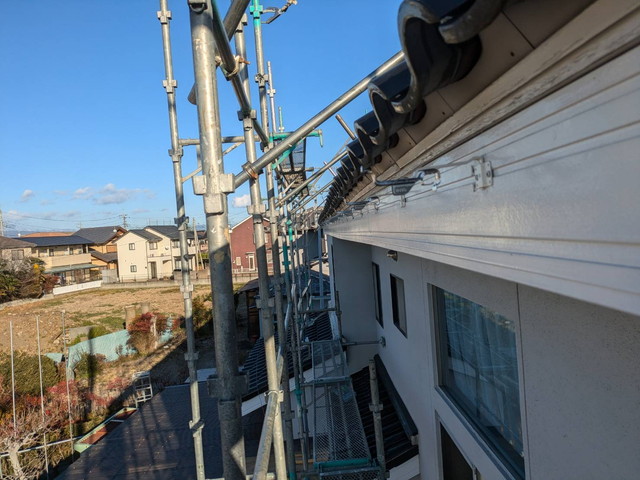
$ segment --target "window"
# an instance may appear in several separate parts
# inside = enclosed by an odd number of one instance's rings
[[[48,256],[54,256],[54,248],[49,248],[48,251]]]
[[[135,243],[129,243],[129,250],[135,250]]]
[[[380,276],[379,265],[375,263],[372,263],[373,279],[374,304],[376,321],[380,324],[381,327],[384,327],[383,322],[382,310],[381,293]]]
[[[237,266],[241,266],[242,264],[241,257],[236,257],[235,260],[235,262]]]
[[[172,240],[172,247],[174,248],[178,248],[180,247],[180,243],[179,240]]]
[[[131,265],[130,268],[130,272],[135,273],[137,272],[137,266],[135,265]]]
[[[12,250],[11,253],[11,259],[14,260],[20,260],[24,258],[24,251],[22,250]]]
[[[153,241],[155,242],[149,242],[149,249],[152,250],[157,250],[158,248],[158,242]]]
[[[405,337],[407,337],[407,325],[405,299],[404,284],[402,279],[393,275],[390,276],[391,282],[391,291],[393,315],[393,324],[402,332]]]
[[[267,264],[272,264],[273,262],[273,255],[271,251],[267,252],[266,257]]]
[[[453,440],[443,426],[440,425],[443,477],[444,480],[474,480],[474,473],[472,468]]]
[[[245,255],[247,255],[249,266],[249,270],[255,270],[255,254],[253,253],[248,253]]]
[[[481,305],[436,287],[434,291],[435,315],[439,338],[440,380],[443,389],[471,422],[505,464],[514,474],[524,477],[524,467],[520,411],[518,371],[514,325],[512,321]]]

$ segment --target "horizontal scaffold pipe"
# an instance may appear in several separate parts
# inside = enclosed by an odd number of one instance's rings
[[[375,70],[361,80],[350,89],[295,131],[280,143],[257,160],[255,164],[245,163],[243,166],[243,171],[236,175],[234,180],[235,188],[239,187],[251,178],[257,178],[261,170],[281,156],[285,151],[293,146],[308,135],[313,130],[356,98],[367,89],[369,82],[376,77],[381,75],[398,65],[404,60],[404,52],[398,52],[392,57]]]
[[[344,151],[341,149],[334,157],[332,160],[316,171],[309,177],[292,191],[287,194],[279,201],[277,206],[279,207],[285,204],[290,199],[294,197],[302,191],[306,187],[311,183],[316,180],[340,160],[344,154]]]

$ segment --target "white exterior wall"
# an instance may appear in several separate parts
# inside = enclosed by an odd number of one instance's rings
[[[470,464],[486,479],[508,479],[512,477],[458,409],[438,387],[436,344],[431,299],[432,284],[494,310],[515,322],[526,479],[532,480],[604,478],[619,480],[637,478],[640,471],[640,369],[640,224],[637,207],[640,203],[640,47],[634,47],[546,96],[529,89],[501,100],[504,112],[534,92],[542,98],[490,128],[482,128],[483,122],[494,122],[501,108],[490,111],[491,119],[481,113],[494,98],[481,94],[455,114],[449,124],[477,115],[462,131],[482,132],[456,145],[444,126],[423,138],[405,157],[396,159],[395,177],[414,176],[416,168],[435,158],[429,166],[439,168],[443,180],[437,190],[418,183],[406,197],[406,205],[387,191],[367,192],[380,196],[379,204],[324,226],[331,239],[334,281],[340,295],[345,336],[354,341],[384,335],[387,347],[375,347],[419,429],[420,469],[422,479],[442,479],[439,424],[443,425]],[[616,48],[638,32],[629,29],[630,15],[599,36],[580,23],[604,26],[611,8],[600,1],[569,27],[564,29],[486,91],[517,90],[516,78],[523,83],[547,74],[548,84],[532,82],[540,90],[572,69]],[[405,338],[392,323],[389,277],[391,273],[404,279],[408,334]],[[371,260],[379,264],[384,308],[384,329],[377,325],[373,313]],[[480,156],[492,164],[493,186],[474,190],[471,165]],[[564,61],[548,53],[583,41],[587,52]],[[397,263],[385,256],[388,249],[399,251]]]
[[[118,268],[119,276],[121,281],[147,281],[149,277],[148,275],[147,262],[148,255],[147,253],[148,245],[147,240],[131,232],[129,232],[116,241],[118,261]],[[136,265],[137,272],[131,272],[131,265]],[[135,245],[135,249],[130,251],[129,247],[130,242]]]
[[[526,478],[539,480],[593,478],[629,479],[640,469],[640,456],[636,455],[640,439],[640,371],[636,367],[640,352],[640,318],[631,315],[500,279],[400,253],[396,262],[386,256],[386,250],[332,239],[334,262],[334,278],[340,295],[343,314],[343,334],[350,340],[369,340],[374,333],[386,337],[386,347],[351,347],[352,371],[360,368],[367,358],[378,352],[419,430],[420,470],[423,479],[441,479],[439,424],[443,424],[469,462],[486,479],[510,479],[510,475],[460,412],[438,387],[436,340],[430,293],[432,284],[487,307],[515,322],[520,378],[520,397],[525,458]],[[392,323],[389,277],[392,273],[404,280],[407,311],[407,338]],[[379,327],[373,314],[363,314],[373,308],[373,295],[354,292],[353,284],[372,285],[371,260],[379,264],[384,310],[384,328]],[[366,265],[366,272],[353,273]]]

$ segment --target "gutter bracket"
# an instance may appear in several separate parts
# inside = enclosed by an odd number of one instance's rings
[[[474,178],[473,189],[474,192],[480,189],[485,189],[491,187],[493,184],[493,173],[491,163],[485,160],[484,157],[479,157],[472,160],[471,164],[472,174]]]

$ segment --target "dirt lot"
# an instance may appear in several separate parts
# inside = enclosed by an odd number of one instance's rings
[[[0,331],[5,332],[0,337],[0,351],[9,352],[10,339],[9,334],[9,322],[13,320],[13,333],[14,349],[33,353],[37,353],[36,316],[40,316],[40,330],[41,348],[43,353],[63,351],[61,339],[63,310],[66,328],[93,325],[101,325],[111,332],[121,329],[125,318],[124,306],[150,302],[151,310],[167,315],[180,316],[184,311],[182,295],[178,286],[170,285],[163,285],[157,288],[100,289],[68,294],[54,298],[16,306],[6,307],[0,311]],[[205,294],[210,291],[207,285],[194,286],[195,295]]]

